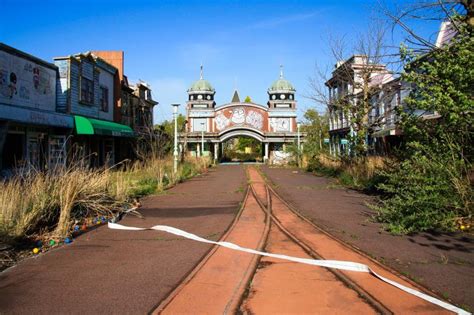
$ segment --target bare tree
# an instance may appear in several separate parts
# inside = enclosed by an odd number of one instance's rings
[[[319,104],[327,106],[332,128],[334,120],[350,131],[348,135],[352,154],[357,156],[366,155],[368,150],[367,139],[370,130],[374,129],[382,123],[382,119],[369,119],[369,115],[374,107],[380,106],[380,102],[387,101],[382,97],[372,97],[382,91],[382,83],[393,77],[384,64],[388,56],[386,47],[384,43],[386,26],[381,23],[375,23],[362,33],[356,36],[354,41],[347,40],[347,37],[329,37],[329,44],[330,55],[336,65],[332,73],[316,65],[314,75],[309,79],[310,93],[307,97]],[[348,51],[351,52],[352,57],[348,58]]]
[[[454,18],[456,16],[462,16],[469,25],[474,25],[474,4],[473,0],[415,0],[410,3],[396,7],[390,6],[380,3],[379,7],[382,14],[387,17],[391,24],[392,32],[400,28],[406,35],[404,44],[413,52],[419,54],[423,54],[438,48],[434,37],[437,36],[438,32],[431,34],[422,34],[416,26],[421,21],[427,22],[432,21],[436,21],[439,23],[449,20],[452,31],[459,32],[458,25]]]

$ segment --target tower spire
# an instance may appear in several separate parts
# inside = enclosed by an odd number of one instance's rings
[[[203,77],[203,65],[201,61],[200,72],[200,78],[202,81]]]
[[[283,66],[284,65],[280,64],[280,79],[283,79]]]

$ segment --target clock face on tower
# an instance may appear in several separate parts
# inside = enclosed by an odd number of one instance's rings
[[[207,100],[211,100],[211,96],[209,94],[207,97]]]
[[[275,100],[276,99],[276,95],[272,95],[272,99]]]
[[[293,95],[289,95],[289,99],[292,100],[293,99]]]
[[[280,99],[284,100],[286,97],[286,95],[285,94],[281,94],[280,97]]]
[[[203,99],[203,96],[202,95],[198,95],[198,99],[201,100]]]

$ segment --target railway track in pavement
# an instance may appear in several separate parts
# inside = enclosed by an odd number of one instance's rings
[[[157,314],[232,314],[236,313],[253,314],[284,314],[319,313],[344,314],[350,313],[363,314],[379,313],[384,314],[397,314],[418,313],[443,314],[452,313],[445,309],[401,290],[377,278],[373,274],[314,266],[272,257],[261,256],[216,245],[211,251],[182,282],[153,312]],[[359,251],[341,242],[325,232],[303,217],[275,192],[255,167],[249,167],[247,172],[249,187],[241,209],[231,227],[221,240],[259,251],[309,259],[347,261],[365,264],[377,273],[403,285],[426,293],[425,289],[375,261]]]

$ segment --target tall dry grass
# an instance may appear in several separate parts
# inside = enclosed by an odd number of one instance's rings
[[[64,237],[71,231],[72,224],[85,218],[99,216],[110,216],[128,207],[134,198],[158,192],[185,179],[205,171],[209,164],[208,160],[192,158],[180,164],[177,175],[173,173],[173,163],[172,158],[161,159],[151,158],[141,162],[135,162],[116,169],[105,168],[97,169],[90,169],[81,167],[82,163],[76,163],[67,168],[56,168],[47,172],[43,172],[32,170],[14,176],[6,181],[0,181],[0,239],[7,242],[17,239],[26,238],[43,233],[51,233],[59,238]]]
[[[372,184],[378,172],[385,169],[391,162],[387,157],[373,156],[354,158],[346,160],[322,154],[317,157],[316,165],[312,167],[317,171],[324,173],[324,174],[338,177],[341,183],[359,189],[373,189]]]

